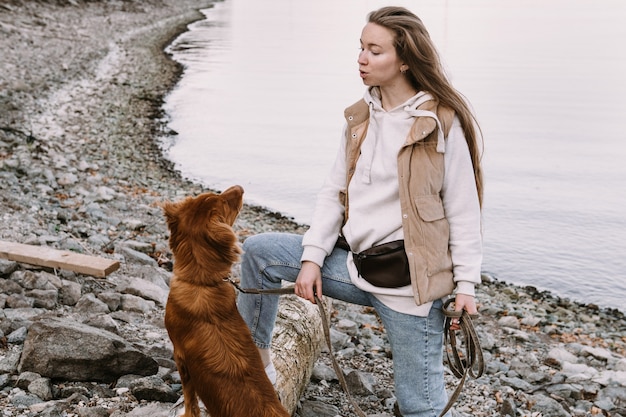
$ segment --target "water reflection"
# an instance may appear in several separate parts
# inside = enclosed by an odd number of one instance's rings
[[[626,205],[626,140],[626,84],[621,80],[626,72],[626,48],[615,48],[626,36],[626,2],[603,0],[592,4],[582,0],[513,3],[494,0],[434,1],[395,1],[412,9],[422,17],[440,50],[455,85],[473,102],[485,135],[486,194],[484,211],[485,269],[506,281],[534,285],[576,299],[619,307],[626,292],[626,220],[623,209]],[[196,24],[171,47],[174,57],[187,66],[183,80],[167,100],[166,110],[172,117],[171,127],[180,133],[168,154],[186,176],[220,190],[236,182],[246,187],[246,201],[286,213],[301,222],[308,223],[314,198],[335,155],[343,122],[342,109],[362,96],[363,87],[357,74],[358,39],[367,12],[387,2],[359,0],[321,0],[313,3],[296,0],[227,0],[206,11],[207,20]]]

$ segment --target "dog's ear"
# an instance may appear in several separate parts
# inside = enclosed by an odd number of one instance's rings
[[[208,245],[215,249],[228,262],[232,263],[237,261],[241,250],[237,242],[237,237],[230,225],[212,215],[209,219],[210,224],[208,226],[206,233],[205,239]]]
[[[172,226],[176,226],[178,222],[179,218],[179,203],[168,202],[164,202],[160,204],[164,214],[169,229]]]
[[[177,203],[174,203],[169,201],[165,201],[158,204],[161,209],[162,209],[167,221],[169,222],[171,220],[176,220],[173,218],[177,217]]]
[[[180,216],[179,214],[180,210],[180,203],[174,203],[169,201],[159,204],[162,209],[166,220],[167,226],[170,232],[170,247],[174,248],[177,244],[176,240],[176,236],[178,236],[178,228]]]

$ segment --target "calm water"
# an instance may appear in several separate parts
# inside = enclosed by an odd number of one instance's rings
[[[484,270],[507,282],[532,285],[575,300],[624,309],[622,301],[626,294],[626,50],[626,1],[588,0],[504,2],[497,0],[415,1],[394,1],[420,14],[439,48],[453,83],[472,101],[485,135]],[[164,145],[167,155],[186,176],[218,191],[236,183],[245,187],[247,202],[279,211],[304,224],[309,222],[315,196],[335,156],[343,123],[343,108],[360,98],[364,89],[356,69],[360,34],[367,12],[390,2],[359,0],[226,0],[205,12],[207,19],[194,24],[169,48],[175,59],[186,65],[185,75],[164,106],[171,119],[170,127],[180,134]]]

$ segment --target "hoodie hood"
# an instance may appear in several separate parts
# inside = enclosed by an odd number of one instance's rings
[[[413,132],[407,139],[405,145],[409,145],[428,136],[436,127],[438,131],[437,152],[441,153],[445,153],[445,144],[443,128],[435,112],[437,102],[433,96],[426,92],[421,91],[400,105],[391,110],[387,111],[382,107],[382,99],[379,87],[372,87],[365,90],[364,101],[368,104],[370,112],[370,123],[378,118],[376,113],[382,112],[406,119],[418,117],[428,117],[434,122],[422,124],[418,130]]]

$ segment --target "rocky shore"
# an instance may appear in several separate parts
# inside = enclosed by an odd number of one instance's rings
[[[0,5],[0,240],[50,247],[118,260],[122,268],[103,278],[0,260],[0,412],[2,416],[167,416],[177,412],[172,406],[180,396],[180,381],[171,357],[171,345],[163,325],[163,310],[173,263],[167,244],[168,233],[158,203],[206,191],[201,186],[185,180],[161,157],[158,139],[169,133],[161,101],[177,80],[182,69],[161,52],[171,39],[202,15],[196,10],[211,6],[208,0],[83,1],[79,0],[8,0]],[[478,293],[481,315],[476,324],[487,361],[487,372],[480,379],[468,381],[453,413],[459,416],[626,416],[626,319],[621,311],[580,304],[528,287],[520,288],[485,276]],[[384,331],[372,310],[334,301],[332,322],[333,347],[358,403],[371,416],[392,416],[394,403],[390,352]],[[300,417],[354,415],[332,369],[327,351],[319,358],[296,413]],[[240,238],[266,231],[304,232],[306,227],[262,208],[245,206],[235,226]],[[457,385],[456,377],[446,376],[450,392]]]

